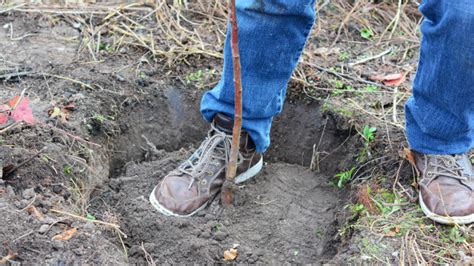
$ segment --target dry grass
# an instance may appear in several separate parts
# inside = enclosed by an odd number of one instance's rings
[[[290,81],[289,97],[305,97],[321,101],[324,108],[348,117],[359,127],[366,124],[377,127],[377,139],[371,147],[373,154],[390,154],[394,167],[379,167],[374,158],[365,158],[360,165],[372,160],[365,168],[370,168],[358,176],[356,185],[362,187],[358,195],[364,208],[371,211],[357,210],[360,219],[347,226],[357,232],[352,241],[359,241],[360,254],[354,256],[355,260],[368,259],[375,262],[422,263],[450,263],[462,261],[471,264],[474,254],[472,227],[458,226],[450,227],[434,224],[424,218],[408,190],[410,184],[400,181],[397,152],[405,141],[404,132],[403,104],[411,94],[410,81],[416,68],[419,43],[419,25],[422,17],[417,11],[418,3],[414,1],[395,1],[377,4],[372,1],[355,1],[336,0],[332,1],[319,1],[316,8],[318,17],[301,60]],[[151,3],[75,5],[27,4],[3,3],[0,12],[17,12],[41,14],[52,26],[59,23],[67,23],[80,28],[82,34],[79,39],[70,40],[81,43],[76,57],[81,60],[98,61],[103,60],[104,54],[111,55],[118,54],[124,49],[130,49],[141,54],[144,59],[172,70],[183,64],[190,66],[197,60],[221,60],[226,28],[226,7],[223,1],[175,1]],[[405,72],[408,80],[398,87],[389,87],[367,80],[370,75]],[[391,177],[387,183],[394,185],[389,190],[367,189],[374,184],[373,180],[382,176]],[[219,78],[211,74],[204,83],[211,84]],[[383,207],[399,206],[393,211],[384,211]],[[361,32],[369,32],[371,37],[363,38]],[[385,193],[390,193],[390,200],[384,197]],[[410,175],[401,180],[413,180]],[[393,243],[383,248],[382,243]]]

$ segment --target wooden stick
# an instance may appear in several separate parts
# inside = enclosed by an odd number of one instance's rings
[[[226,174],[226,180],[223,187],[222,196],[222,200],[224,204],[229,205],[233,204],[232,188],[236,174],[239,149],[240,149],[240,140],[242,121],[242,90],[241,71],[240,56],[238,46],[238,31],[236,11],[235,4],[235,0],[229,0],[231,35],[231,46],[234,75],[234,122],[232,138],[231,152]]]

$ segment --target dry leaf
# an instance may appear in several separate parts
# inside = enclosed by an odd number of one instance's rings
[[[69,118],[70,112],[70,110],[74,110],[68,107],[70,106],[60,108],[55,106],[56,107],[54,107],[48,111],[48,113],[51,118],[59,118],[62,123],[66,123]]]
[[[233,248],[232,248],[228,250],[225,250],[224,253],[224,260],[227,261],[231,261],[235,260],[238,255],[238,253],[237,249]]]
[[[37,219],[42,220],[44,217],[42,213],[38,211],[38,209],[34,206],[33,205],[29,206],[26,210],[31,216],[33,214]]]
[[[370,80],[377,81],[381,81],[387,86],[398,86],[404,82],[405,80],[406,73],[393,73],[395,74],[381,75],[377,75],[369,77]]]
[[[76,227],[72,227],[72,228],[61,233],[53,237],[52,240],[56,240],[65,241],[69,240],[72,236],[76,233],[77,229]]]
[[[312,52],[316,55],[324,57],[322,58],[326,58],[330,55],[334,54],[338,54],[340,53],[340,49],[338,48],[333,48],[323,47],[319,47],[321,48],[317,48]]]
[[[10,250],[9,249],[7,256],[6,256],[1,259],[0,260],[0,265],[2,264],[6,264],[8,262],[12,259],[13,259],[18,255],[16,254]]]
[[[416,172],[417,176],[421,175],[416,165],[416,161],[413,153],[410,149],[405,147],[403,150],[403,152],[402,157],[408,161],[414,168]]]
[[[10,107],[7,105],[0,105],[0,125],[3,124],[7,123],[9,119],[9,115]]]
[[[23,121],[29,124],[34,124],[35,122],[32,111],[29,104],[29,99],[27,96],[23,98],[19,96],[15,96],[10,102],[9,104],[13,110],[11,112],[11,117],[12,117],[14,121]]]
[[[385,235],[385,236],[390,237],[395,237],[397,234],[398,233],[401,231],[401,228],[397,226],[395,227],[390,229],[390,231],[388,231]]]
[[[410,149],[405,147],[403,150],[403,158],[407,160],[408,162],[414,166],[416,165],[416,163],[413,153]]]
[[[11,118],[15,121],[23,121],[29,124],[34,124],[35,120],[29,103],[29,99],[26,95],[26,97],[15,96],[9,101],[8,105],[0,105],[0,124],[4,124],[8,122],[9,118]]]

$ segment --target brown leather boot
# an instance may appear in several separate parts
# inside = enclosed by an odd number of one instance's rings
[[[416,162],[416,166],[420,173],[421,178],[418,183],[419,185],[419,200],[421,208],[428,218],[443,224],[468,224],[474,222],[474,173],[472,165],[467,154],[451,155],[430,155],[413,152]]]
[[[150,196],[150,202],[158,211],[166,215],[185,217],[191,216],[206,207],[215,197],[221,189],[225,179],[226,167],[230,154],[232,135],[233,120],[225,115],[217,114],[214,119],[207,137],[196,151],[183,163],[176,169],[167,175],[154,189]],[[255,146],[253,142],[246,131],[242,129],[237,175],[235,179],[235,183],[241,183],[258,174],[263,166],[263,159],[261,154],[256,153]]]

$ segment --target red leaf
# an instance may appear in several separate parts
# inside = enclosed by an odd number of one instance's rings
[[[405,74],[401,73],[396,73],[392,74],[389,74],[384,76],[380,75],[373,76],[369,77],[370,80],[377,81],[381,81],[387,86],[398,86],[405,81]]]
[[[9,118],[8,113],[8,112],[10,109],[11,108],[7,105],[0,105],[0,125],[7,123]]]
[[[32,111],[29,105],[29,99],[26,95],[19,103],[20,98],[19,96],[15,96],[9,103],[12,108],[15,108],[11,113],[10,115],[14,121],[23,121],[29,124],[34,124],[35,122]]]

